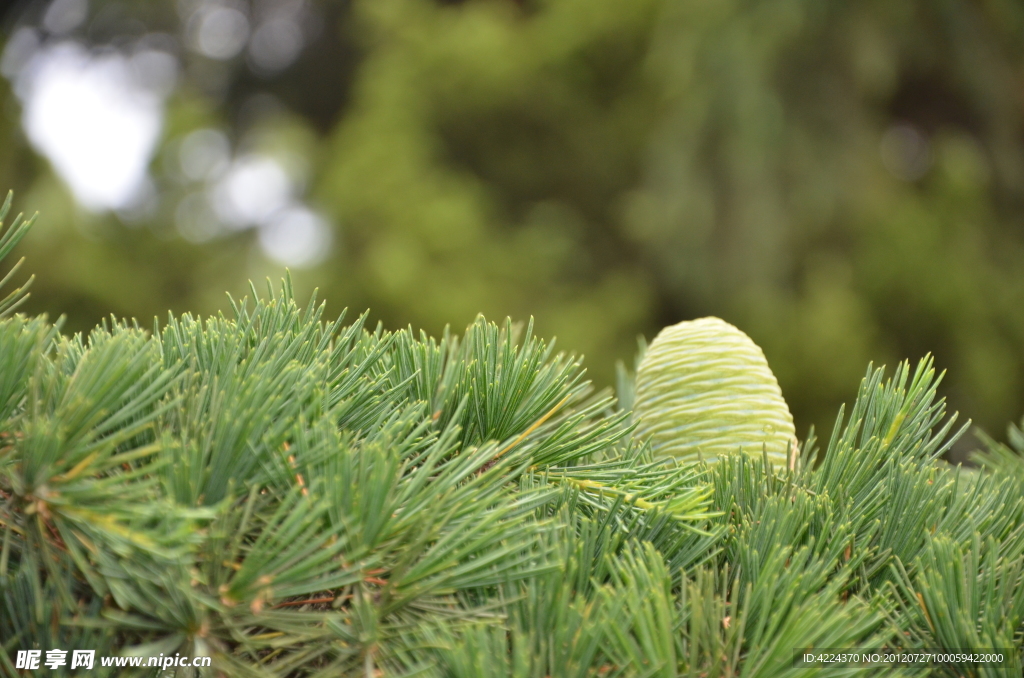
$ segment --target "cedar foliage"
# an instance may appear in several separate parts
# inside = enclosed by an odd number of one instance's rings
[[[918,671],[849,666],[834,675],[1019,676],[1024,613],[1024,437],[1013,429],[1014,450],[992,443],[980,470],[952,469],[939,458],[954,440],[930,361],[900,366],[890,378],[870,367],[849,416],[840,415],[827,446],[819,451],[810,435],[793,469],[775,469],[759,455],[735,454],[712,466],[655,459],[610,394],[592,394],[579,361],[515,326],[476,320],[461,337],[365,328],[365,319],[325,321],[315,299],[300,307],[288,281],[233,303],[230,317],[172,317],[150,330],[113,318],[85,336],[60,335],[59,324],[13,314],[23,287],[0,306],[0,672],[15,676],[14,655],[22,649],[96,649],[98,655],[211,655],[217,676],[430,676],[514,678],[596,676],[805,676],[822,670],[793,663],[794,649],[831,647],[1012,648],[1011,668],[941,667]],[[7,253],[30,225],[20,220],[0,240],[0,255]],[[95,668],[95,675],[153,675],[129,670]]]

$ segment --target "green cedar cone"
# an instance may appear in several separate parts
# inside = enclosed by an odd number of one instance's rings
[[[795,439],[794,423],[777,381],[761,349],[742,331],[718,318],[708,317],[663,328],[649,348],[637,370],[634,415],[639,420],[637,435],[651,441],[656,454],[691,461],[700,457],[709,462],[736,450],[759,455],[765,450],[770,461],[777,466],[785,466]]]

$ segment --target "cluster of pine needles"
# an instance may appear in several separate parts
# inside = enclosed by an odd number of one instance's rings
[[[758,454],[737,454],[713,466],[658,459],[632,433],[631,414],[610,395],[593,394],[579,361],[525,331],[477,320],[462,336],[391,332],[322,319],[323,305],[298,305],[288,282],[232,304],[233,314],[208,318],[172,317],[148,330],[113,318],[87,335],[63,336],[57,323],[13,313],[25,290],[15,290],[0,307],[0,675],[19,675],[13,658],[20,649],[95,649],[98,655],[212,656],[210,669],[174,669],[165,674],[243,677],[339,677],[568,678],[858,675],[1019,676],[1024,610],[1024,436],[1012,429],[1013,450],[991,441],[977,468],[952,468],[941,459],[957,435],[936,396],[937,377],[929,360],[888,377],[870,367],[848,417],[841,412],[827,447],[804,441],[794,469],[774,469]],[[1005,665],[848,666],[826,669],[793,661],[797,650],[863,648],[1008,648]],[[0,257],[8,253],[28,226],[19,220],[0,240]],[[96,667],[87,675],[152,676],[155,670]]]

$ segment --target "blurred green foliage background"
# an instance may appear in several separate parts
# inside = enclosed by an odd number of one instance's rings
[[[1024,5],[1015,0],[843,1],[835,0],[360,0],[318,3],[299,0],[58,0],[17,3],[7,10],[0,110],[0,185],[16,190],[16,208],[43,214],[21,249],[37,279],[28,311],[67,314],[69,330],[87,329],[108,313],[147,320],[172,310],[208,313],[227,307],[223,290],[245,295],[247,279],[279,278],[288,259],[273,253],[299,232],[275,227],[270,189],[233,194],[269,200],[265,215],[233,218],[220,199],[255,158],[271,159],[287,177],[287,199],[331,229],[293,270],[299,290],[319,287],[331,313],[369,308],[388,328],[409,325],[438,334],[447,323],[459,330],[481,311],[490,318],[535,316],[539,334],[558,337],[559,347],[583,353],[597,383],[611,384],[616,359],[631,363],[638,333],[651,338],[663,325],[714,314],[740,327],[764,348],[803,434],[811,423],[828,430],[839,402],[850,401],[865,366],[935,353],[952,407],[994,431],[1024,411]],[[148,161],[148,193],[115,209],[84,208],[26,131],[34,60],[70,43],[85,61],[156,50],[173,58],[170,79],[158,94],[163,123]]]

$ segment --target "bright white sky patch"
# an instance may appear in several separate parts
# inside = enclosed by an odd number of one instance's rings
[[[81,204],[91,210],[120,209],[132,206],[147,183],[147,169],[160,134],[163,115],[162,92],[142,85],[131,59],[117,52],[94,55],[76,43],[66,42],[38,51],[18,76],[17,91],[24,104],[23,125],[30,142],[49,159],[56,171],[69,185]]]
[[[80,24],[89,0],[56,0],[47,19],[48,33],[24,26],[9,39],[0,61],[0,74],[11,80],[22,107],[22,123],[27,137],[36,150],[48,158],[56,174],[67,183],[79,204],[92,211],[115,210],[126,222],[153,219],[159,196],[148,169],[161,135],[166,97],[175,89],[179,66],[178,60],[151,40],[139,39],[134,49],[107,47],[89,48],[70,39],[53,37]],[[174,141],[179,177],[190,189],[175,210],[175,220],[182,237],[199,244],[240,230],[255,229],[259,247],[269,259],[294,267],[312,266],[325,260],[333,243],[333,229],[328,220],[302,203],[302,172],[291,159],[257,152],[233,156],[231,142],[222,131],[199,128]],[[188,23],[194,47],[212,58],[227,58],[243,49],[248,40],[249,20],[230,0],[198,0],[198,8]],[[264,30],[249,56],[254,66],[265,71],[279,70],[295,60],[305,40],[296,20],[305,4],[296,0],[261,18]]]

